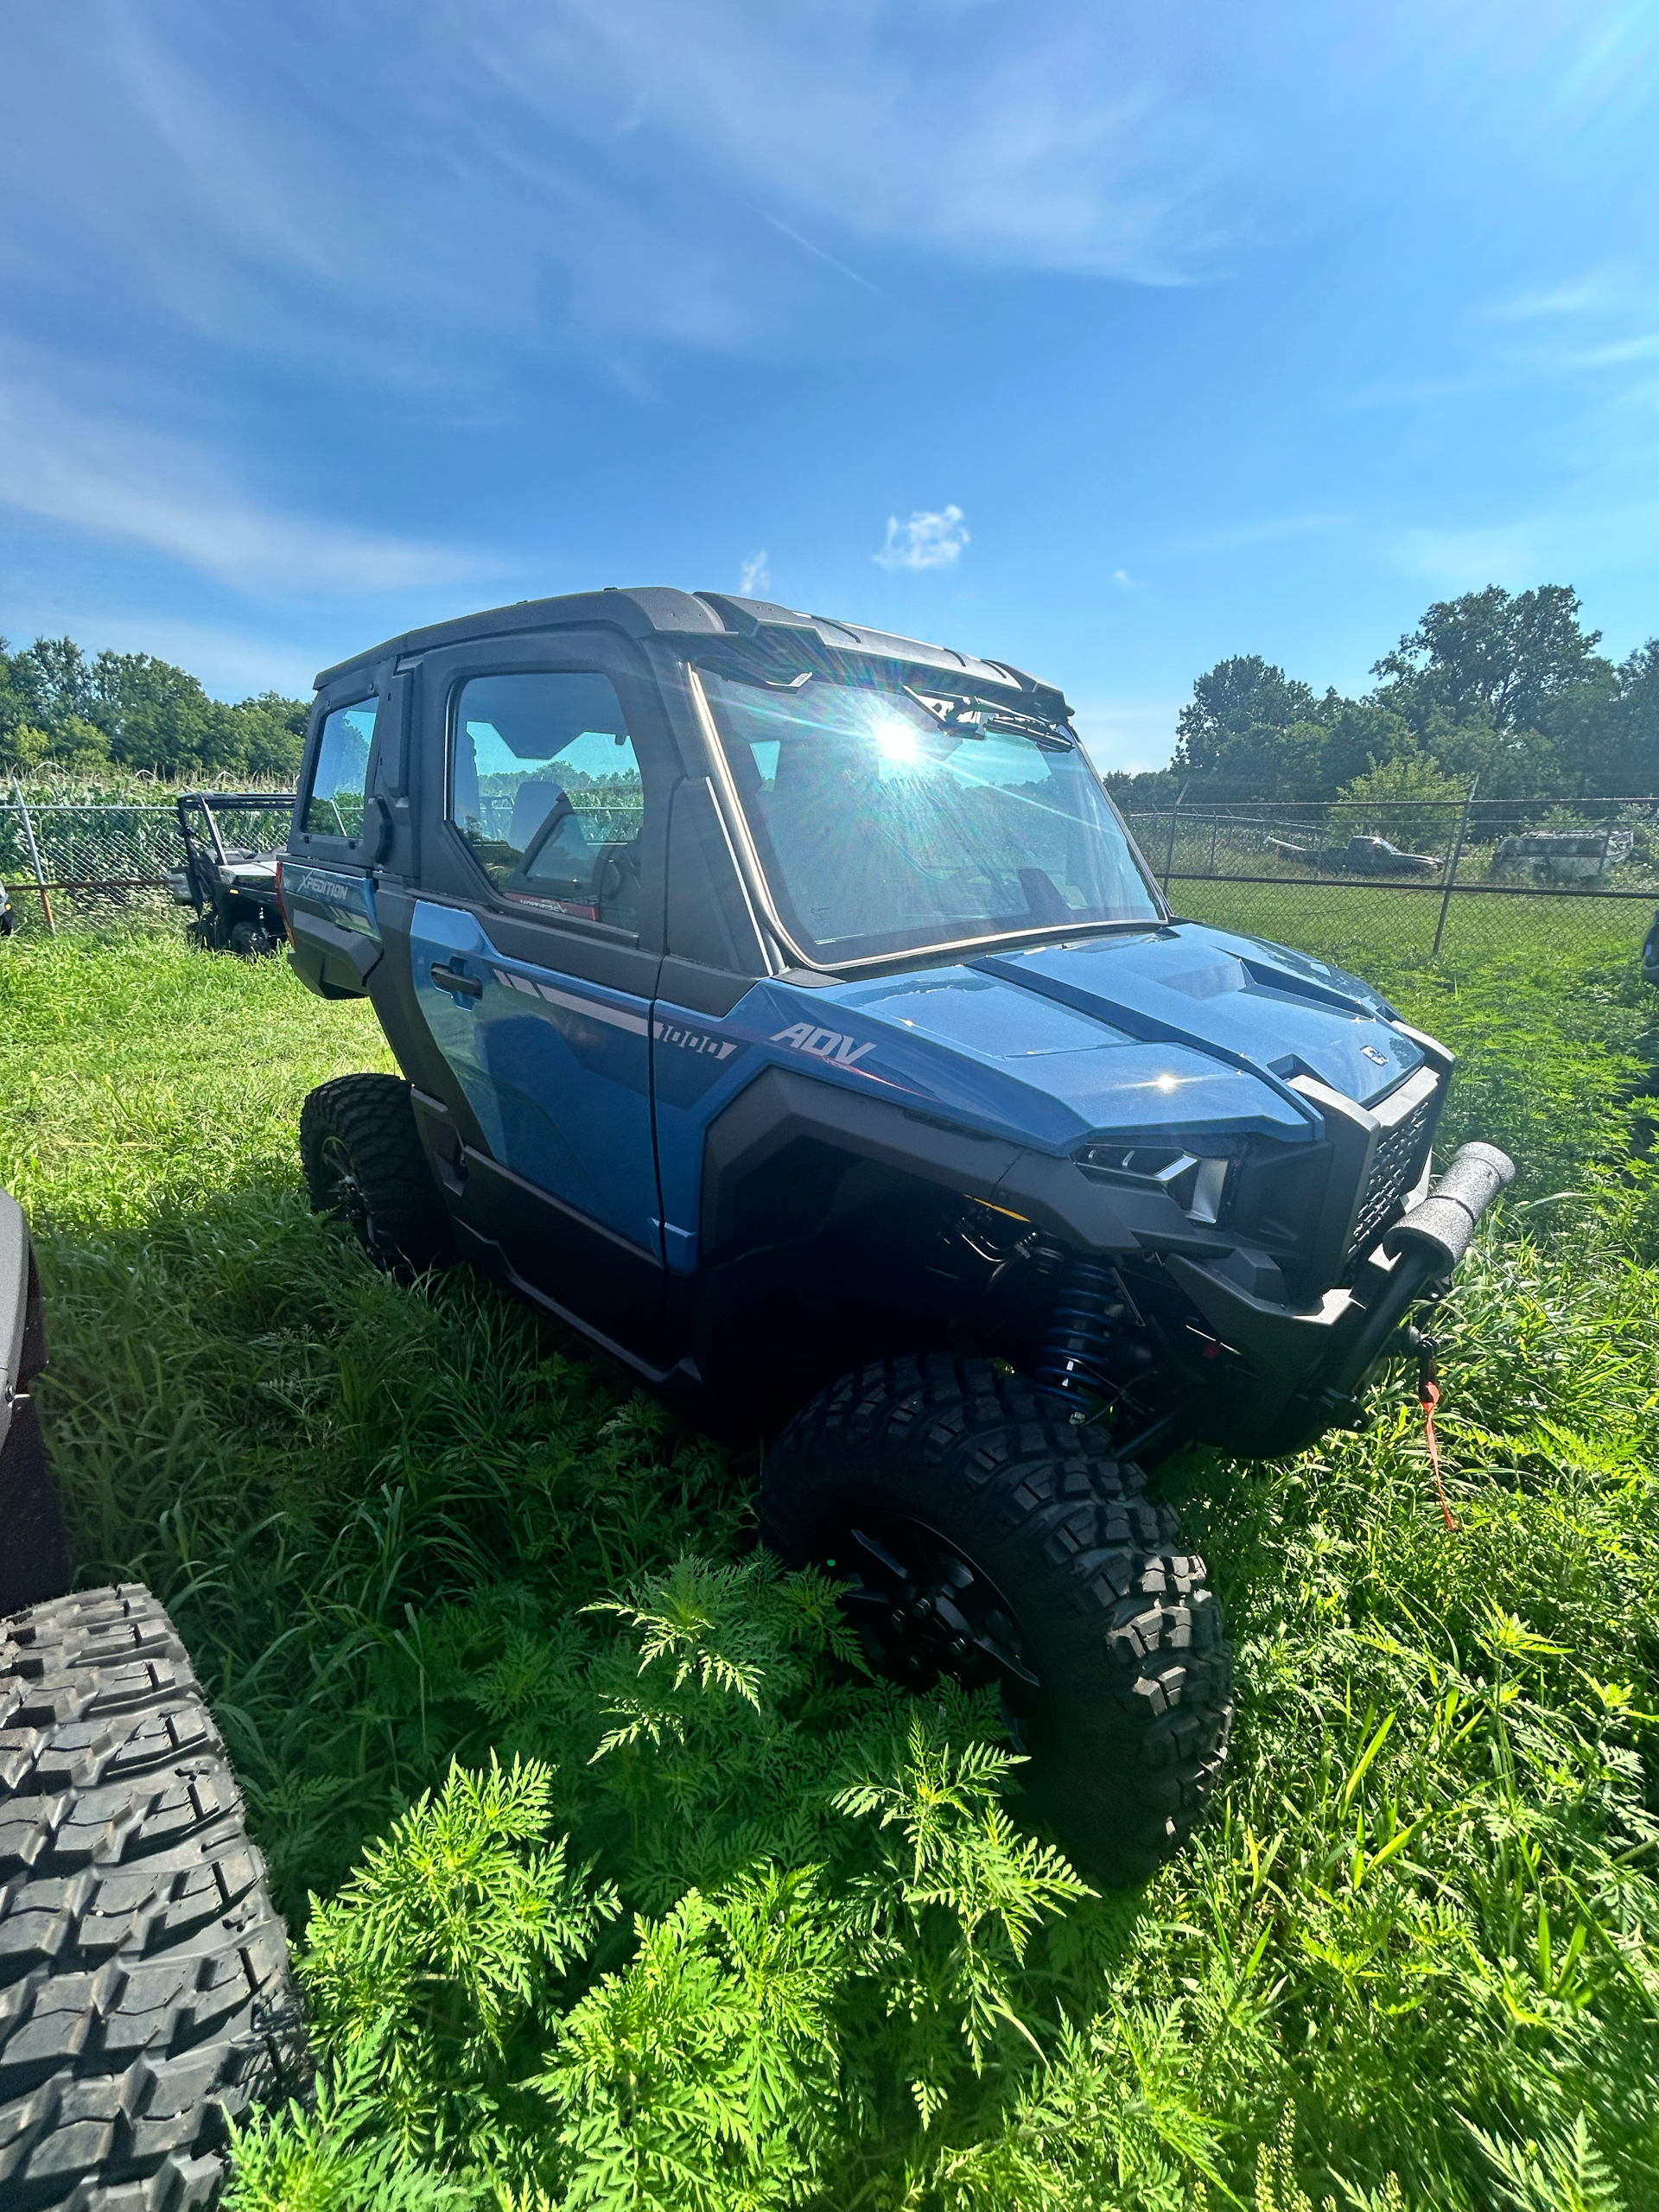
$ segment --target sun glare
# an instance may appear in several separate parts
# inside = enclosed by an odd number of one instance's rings
[[[910,763],[917,758],[918,747],[916,733],[903,721],[894,719],[886,719],[875,724],[874,735],[883,759],[894,763]]]

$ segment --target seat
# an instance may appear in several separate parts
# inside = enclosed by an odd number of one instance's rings
[[[522,854],[527,852],[537,832],[566,797],[564,787],[550,780],[526,780],[519,785],[514,797],[507,841],[513,851]]]

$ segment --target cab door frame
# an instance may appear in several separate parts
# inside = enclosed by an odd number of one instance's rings
[[[416,815],[412,880],[383,897],[386,924],[401,937],[399,963],[412,1001],[431,997],[431,978],[413,972],[435,963],[416,949],[434,929],[464,947],[472,924],[500,954],[528,998],[537,971],[547,977],[554,1002],[588,1001],[601,1022],[638,1021],[641,1082],[639,1137],[651,1242],[645,1243],[524,1176],[496,1154],[454,1070],[445,1062],[434,1095],[417,1085],[415,1103],[429,1152],[450,1205],[464,1253],[653,1377],[665,1368],[661,1220],[651,1095],[651,1019],[661,963],[669,798],[680,772],[677,747],[647,660],[619,632],[591,628],[470,639],[422,654],[409,741]],[[639,927],[636,933],[510,902],[496,890],[450,817],[449,794],[454,705],[469,677],[561,671],[603,673],[620,699],[644,786]],[[471,980],[486,980],[478,957],[462,952],[458,962]],[[425,1015],[411,1007],[424,1037],[431,1034]]]

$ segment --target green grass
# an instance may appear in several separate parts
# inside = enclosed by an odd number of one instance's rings
[[[495,1290],[464,1273],[400,1290],[304,1211],[294,1157],[298,1102],[324,1076],[386,1061],[369,1010],[311,1000],[283,969],[193,955],[169,932],[14,941],[0,950],[0,1176],[31,1212],[48,1280],[54,1363],[41,1393],[85,1580],[144,1579],[171,1605],[216,1706],[296,1935],[331,2072],[322,2106],[244,2141],[238,2202],[267,2211],[466,2201],[545,2205],[1122,2208],[1338,2205],[1645,2209],[1659,2202],[1655,1763],[1659,1529],[1659,1288],[1645,1162],[1630,1157],[1648,1010],[1624,945],[1576,950],[1536,927],[1483,959],[1439,969],[1330,944],[1464,1054],[1453,1119],[1523,1155],[1522,1197],[1465,1270],[1447,1320],[1443,1436],[1456,1533],[1440,1520],[1414,1409],[1391,1400],[1373,1431],[1266,1467],[1189,1454],[1164,1475],[1223,1588],[1238,1651],[1242,1713],[1223,1802],[1183,1857],[1143,1891],[1090,1900],[1003,1819],[985,1713],[906,1700],[826,1664],[835,1616],[810,1580],[772,1579],[750,1549],[754,1457],[715,1449]]]

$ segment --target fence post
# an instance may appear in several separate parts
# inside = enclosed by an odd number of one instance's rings
[[[1161,887],[1166,904],[1169,880],[1173,868],[1173,851],[1179,813],[1190,785],[1184,784],[1172,808],[1165,865]]]
[[[1431,952],[1431,963],[1439,958],[1451,898],[1465,836],[1471,809],[1479,779],[1478,773],[1471,781],[1465,799],[1454,845],[1446,874],[1444,892]]]
[[[55,924],[43,869],[28,806],[22,797],[20,785],[14,778],[13,789],[15,800],[20,813],[26,839],[35,875],[37,887],[50,935],[55,936]]]

